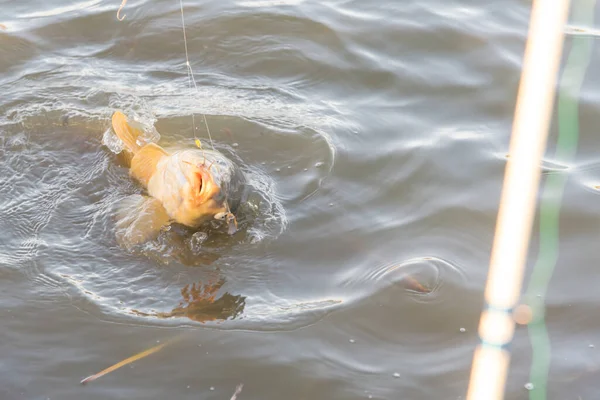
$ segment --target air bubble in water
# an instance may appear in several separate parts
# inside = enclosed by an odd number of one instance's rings
[[[529,391],[534,389],[534,385],[530,382],[529,382],[524,385],[525,389],[529,390]]]

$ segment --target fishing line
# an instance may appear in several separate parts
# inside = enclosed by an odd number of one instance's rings
[[[196,92],[199,92],[191,65],[189,59],[189,55],[185,25],[184,13],[183,0],[179,0],[181,16],[183,37],[184,39],[184,44],[186,60],[186,65],[188,76],[188,81],[190,84],[190,89],[191,91],[192,82]],[[231,211],[229,204],[227,191],[225,194],[225,202],[226,212],[223,217],[231,228],[233,224],[237,230],[237,220]],[[208,124],[206,115],[202,114],[205,124],[211,147],[214,152],[215,149],[214,145]],[[192,111],[192,128],[196,144],[199,147],[203,150],[199,141],[196,136],[195,127],[195,121],[194,114]],[[218,164],[214,166],[219,170]],[[208,168],[210,171],[210,167],[214,164],[211,164]]]
[[[185,25],[184,13],[183,0],[179,0],[180,6],[182,28],[186,60],[186,71],[187,69],[189,87],[191,90],[192,86],[193,86],[197,93],[199,91],[197,85],[191,65],[189,59],[189,55]],[[123,0],[119,7],[117,11],[117,18],[119,21],[123,21],[127,15],[125,14],[122,16],[120,15],[128,0]],[[210,130],[207,122],[206,115],[202,114],[204,120],[208,135],[209,141],[213,150],[214,150],[214,146]],[[193,134],[197,144],[199,143],[195,130],[196,130],[195,119],[194,113],[192,111],[192,126]],[[198,147],[202,147],[199,144]]]
[[[528,331],[532,347],[532,363],[530,373],[529,400],[545,400],[547,395],[548,374],[551,358],[551,346],[545,321],[545,299],[548,286],[558,259],[559,249],[559,220],[561,203],[568,175],[568,171],[547,175],[540,203],[540,229],[539,252],[525,296],[533,314],[533,319],[528,325]],[[558,136],[554,159],[566,164],[573,160],[577,150],[579,136],[578,103],[581,88],[590,59],[592,48],[592,37],[583,35],[572,36],[571,49],[560,82],[558,101]],[[572,11],[572,22],[590,27],[594,21],[594,7],[597,0],[581,0],[575,2]]]
[[[180,6],[182,28],[186,60],[186,66],[188,77],[188,81],[190,89],[192,88],[192,83],[197,93],[199,91],[197,85],[191,65],[189,59],[189,55],[185,25],[184,13],[183,0],[179,0]],[[213,150],[214,150],[214,146],[212,138],[205,114],[202,114],[205,124],[210,143]],[[196,136],[195,129],[196,130],[194,113],[192,111],[192,127],[195,140]]]
[[[186,65],[188,76],[188,81],[190,84],[190,91],[192,82],[196,92],[199,92],[191,65],[189,59],[189,55],[185,25],[184,13],[183,0],[179,0],[180,8],[185,51],[186,61]],[[232,232],[233,225],[237,231],[238,226],[236,217],[234,215],[231,211],[229,204],[227,191],[226,190],[224,205],[225,203],[226,212],[223,216],[229,226],[228,231]],[[214,152],[215,149],[214,145],[208,124],[206,115],[202,114],[205,124],[211,147]],[[203,152],[200,142],[196,137],[196,133],[194,113],[192,111],[192,128],[196,144]],[[212,163],[208,168],[209,170],[214,163]],[[219,172],[219,167],[217,163],[216,167]]]
[[[179,0],[181,17],[182,29],[184,44],[186,62],[185,62],[188,79],[188,83],[190,91],[193,87],[198,94],[199,91],[189,59],[189,52],[185,24],[183,0]],[[230,231],[232,224],[237,230],[237,219],[231,211],[226,192],[225,195],[225,202],[226,212],[221,219],[225,219],[230,227]],[[192,111],[192,130],[195,143],[202,151],[204,153],[200,140],[196,137],[196,131],[195,116]],[[214,152],[215,149],[214,144],[207,120],[206,114],[202,113],[202,115],[211,147]],[[121,11],[125,6],[128,0],[123,0],[117,12],[117,18],[120,22],[125,19],[126,15],[120,16]],[[209,171],[214,163],[212,163],[208,166]],[[220,167],[216,164],[215,164],[218,172]],[[193,101],[193,97],[190,93],[190,97]]]

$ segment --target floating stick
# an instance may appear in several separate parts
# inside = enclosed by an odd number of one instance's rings
[[[230,400],[236,400],[238,395],[240,394],[243,388],[243,383],[241,383],[237,386],[236,390],[232,396]]]
[[[141,359],[157,352],[167,345],[175,342],[180,340],[182,336],[178,336],[166,342],[155,346],[149,349],[143,351],[126,359],[115,364],[105,369],[100,372],[83,379],[80,383],[84,385],[97,379],[126,365]]]

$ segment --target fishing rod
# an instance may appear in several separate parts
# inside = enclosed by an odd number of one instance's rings
[[[514,336],[515,322],[513,314],[520,296],[526,259],[535,212],[541,172],[542,157],[545,149],[553,106],[554,95],[564,39],[563,31],[567,20],[570,0],[533,0],[530,24],[514,118],[510,147],[501,197],[485,295],[485,305],[481,315],[479,327],[480,344],[475,348],[467,400],[503,400],[510,358],[509,346]]]

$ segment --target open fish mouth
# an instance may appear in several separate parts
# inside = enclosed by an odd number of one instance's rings
[[[196,174],[199,180],[199,191],[198,193],[201,197],[206,196],[207,198],[204,200],[208,200],[208,196],[209,196],[216,186],[218,187],[217,183],[215,182],[215,178],[213,174],[205,167],[201,165],[198,168]],[[219,187],[217,197],[221,195],[221,191]]]

